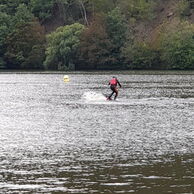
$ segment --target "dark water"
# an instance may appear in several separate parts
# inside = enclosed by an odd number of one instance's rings
[[[108,81],[112,75],[108,74],[70,74],[70,83],[63,83],[63,75],[57,74],[0,74],[0,81],[0,193],[105,193],[149,193],[194,193],[194,75],[127,75],[126,73],[117,75],[123,86],[119,93],[118,102],[105,101],[101,93],[106,94],[110,92],[107,86]],[[89,94],[88,98],[83,98],[84,94]],[[98,95],[92,96],[92,92]]]

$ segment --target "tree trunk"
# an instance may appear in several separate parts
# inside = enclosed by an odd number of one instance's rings
[[[80,4],[83,11],[83,17],[87,26],[89,26],[88,19],[87,18],[87,14],[84,4],[82,0],[80,0]]]

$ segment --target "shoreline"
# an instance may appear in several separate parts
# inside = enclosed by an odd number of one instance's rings
[[[90,70],[86,71],[30,71],[12,70],[14,71],[2,70],[4,71],[0,71],[0,74],[97,74],[101,75],[108,74],[117,74],[115,75],[123,74],[128,75],[126,74],[133,75],[194,75],[194,70],[156,70],[120,70],[122,71],[114,70],[102,70],[98,71],[94,70],[95,71]]]

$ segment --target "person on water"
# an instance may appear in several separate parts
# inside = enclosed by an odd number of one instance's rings
[[[115,101],[118,95],[118,91],[117,84],[118,84],[120,88],[122,87],[120,83],[117,78],[113,76],[111,80],[109,82],[110,88],[112,91],[112,93],[108,96],[107,100],[113,100],[111,98],[115,92],[115,94],[114,99]]]

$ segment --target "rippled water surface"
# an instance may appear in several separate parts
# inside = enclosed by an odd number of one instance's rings
[[[103,95],[111,93],[107,85],[112,74],[82,74],[69,74],[70,83],[63,83],[63,74],[0,74],[0,102],[1,106],[0,113],[0,193],[105,193],[155,193],[194,193],[194,75],[136,75],[118,74],[117,76],[123,86],[119,92],[118,101],[106,101]]]

